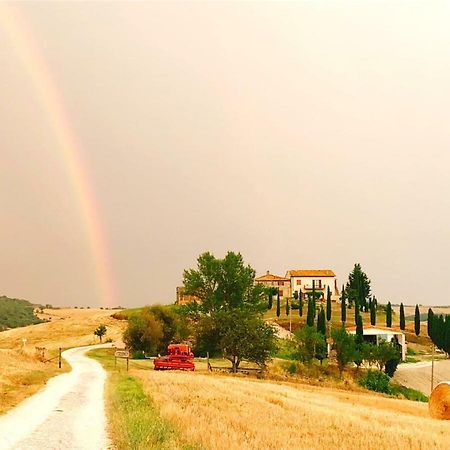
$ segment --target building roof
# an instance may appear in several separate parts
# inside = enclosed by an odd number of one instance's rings
[[[270,281],[289,281],[289,278],[286,278],[271,274],[270,274],[268,270],[266,274],[256,278],[255,281],[259,282]]]
[[[335,273],[331,270],[327,269],[322,269],[324,270],[289,270],[286,274],[287,277],[336,277]]]
[[[392,328],[381,326],[364,324],[363,328],[363,332],[368,331],[379,330],[383,332],[388,332],[397,334],[401,333],[404,334],[404,333],[400,328],[396,327],[392,327]],[[356,332],[356,326],[346,327],[347,332]]]

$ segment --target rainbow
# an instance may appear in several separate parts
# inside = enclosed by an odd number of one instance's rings
[[[16,5],[0,2],[0,28],[6,33],[29,76],[37,97],[45,111],[49,124],[52,128],[65,167],[80,209],[86,234],[88,238],[96,273],[98,286],[98,296],[102,306],[116,306],[118,298],[111,269],[111,259],[109,255],[107,243],[99,215],[94,192],[82,155],[81,147],[64,106],[64,99],[44,57],[37,44],[30,27]]]

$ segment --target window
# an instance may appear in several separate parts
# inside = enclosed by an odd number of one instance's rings
[[[301,279],[297,279],[296,281],[296,285],[301,285]]]
[[[282,281],[278,281],[278,285],[280,286],[284,286],[284,282]]]
[[[314,280],[314,283],[315,287],[320,289],[322,288],[322,284],[321,280]]]
[[[281,289],[279,289],[279,293],[280,297],[283,297],[283,290]]]

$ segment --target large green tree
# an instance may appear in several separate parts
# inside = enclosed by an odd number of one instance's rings
[[[336,352],[336,357],[340,374],[344,371],[345,367],[350,364],[354,360],[356,351],[355,340],[353,336],[348,334],[344,328],[338,328],[332,331],[333,344],[333,348]]]
[[[368,299],[370,295],[371,289],[370,284],[370,280],[367,276],[363,271],[360,264],[356,263],[352,271],[349,275],[348,280],[346,287],[346,291],[348,300],[350,305],[354,303],[358,303],[359,309],[367,311],[368,306]]]
[[[200,255],[197,261],[197,268],[184,271],[183,281],[185,293],[196,297],[200,300],[186,306],[186,311],[196,325],[196,337],[197,343],[207,344],[210,337],[215,344],[213,350],[218,351],[226,358],[231,361],[233,370],[237,370],[242,360],[254,361],[263,366],[272,354],[275,344],[275,338],[273,328],[265,323],[262,318],[263,313],[267,310],[263,286],[255,283],[255,272],[250,266],[245,264],[240,253],[228,252],[223,259],[215,258],[210,252]],[[259,355],[256,362],[254,355]]]

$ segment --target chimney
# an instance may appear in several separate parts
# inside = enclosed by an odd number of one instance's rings
[[[269,275],[270,274],[269,270],[267,270],[266,275]]]

